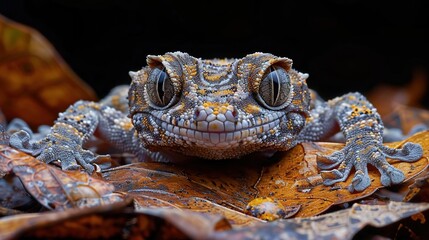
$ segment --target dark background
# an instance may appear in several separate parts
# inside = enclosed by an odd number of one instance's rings
[[[293,59],[295,69],[310,74],[309,85],[327,99],[351,91],[367,92],[382,83],[402,87],[411,80],[416,69],[424,73],[428,70],[428,22],[429,14],[423,0],[399,1],[330,0],[322,1],[283,1],[279,2],[265,1],[202,1],[191,3],[185,1],[163,0],[158,1],[80,0],[0,0],[0,13],[11,19],[36,28],[50,40],[66,61],[79,76],[91,85],[101,98],[114,86],[121,83],[129,83],[128,71],[140,69],[144,65],[146,54],[162,54],[168,51],[185,51],[196,57],[206,58],[223,57],[240,57],[257,51],[268,52]],[[427,107],[428,99],[427,94],[422,103]]]

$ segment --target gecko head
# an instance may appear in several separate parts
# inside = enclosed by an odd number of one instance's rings
[[[305,124],[310,104],[310,95],[306,82],[307,75],[292,69],[292,60],[264,53],[254,53],[239,59],[218,59],[202,60],[181,52],[174,52],[159,56],[147,56],[147,66],[136,72],[129,72],[132,80],[129,96],[130,117],[144,146],[152,151],[170,150],[188,155],[211,159],[237,158],[256,151],[277,150],[286,150],[294,145],[297,136]]]

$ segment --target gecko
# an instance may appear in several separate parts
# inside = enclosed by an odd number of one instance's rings
[[[194,57],[186,53],[177,51],[158,55],[147,55],[146,60],[147,64],[139,70],[128,72],[132,80],[130,85],[117,87],[112,93],[98,102],[80,100],[61,113],[46,136],[38,140],[32,140],[28,131],[19,131],[11,135],[9,141],[11,146],[28,153],[45,162],[60,161],[62,169],[84,169],[89,172],[94,171],[94,162],[102,156],[83,148],[83,144],[95,133],[124,152],[131,153],[143,160],[149,156],[162,160],[174,156],[186,156],[204,159],[238,159],[257,152],[267,152],[286,151],[303,142],[324,140],[339,132],[343,132],[345,144],[342,149],[327,156],[319,154],[317,162],[321,172],[326,173],[323,183],[328,186],[346,180],[354,168],[354,176],[348,188],[351,192],[365,190],[371,183],[368,173],[368,164],[373,165],[380,173],[381,182],[385,187],[402,182],[406,176],[386,161],[386,157],[408,162],[419,160],[424,152],[419,144],[408,142],[396,150],[383,145],[383,121],[374,106],[360,92],[353,92],[325,101],[306,85],[309,75],[292,68],[293,61],[289,58],[276,56],[270,53],[256,52],[240,58],[226,58],[204,59]]]

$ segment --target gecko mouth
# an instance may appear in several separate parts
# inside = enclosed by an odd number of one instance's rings
[[[279,133],[280,125],[285,114],[281,112],[275,112],[263,118],[259,117],[233,122],[226,120],[222,122],[216,120],[211,122],[206,121],[184,120],[179,120],[171,118],[161,117],[164,115],[158,114],[158,116],[153,115],[149,115],[152,120],[151,122],[157,125],[161,132],[167,136],[177,140],[186,142],[189,145],[196,145],[207,148],[217,149],[221,149],[237,147],[243,144],[254,143],[259,143],[265,140],[266,138],[275,136]]]

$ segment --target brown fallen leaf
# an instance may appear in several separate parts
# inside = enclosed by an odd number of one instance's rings
[[[232,229],[230,225],[221,215],[216,215],[197,213],[185,210],[171,209],[145,209],[133,210],[131,198],[119,203],[81,209],[67,209],[63,211],[48,212],[35,214],[24,214],[0,219],[0,239],[4,240],[15,239],[57,239],[61,238],[74,239],[206,239],[215,232],[228,230]]]
[[[233,227],[221,215],[197,213],[192,211],[167,208],[133,209],[131,199],[127,198],[124,202],[88,208],[30,214],[23,214],[11,217],[0,218],[0,239],[4,240],[21,239],[56,239],[60,238],[79,239],[214,239],[351,239],[358,233],[368,226],[380,228],[408,218],[413,222],[414,226],[406,225],[416,230],[427,225],[427,221],[423,221],[420,213],[429,210],[429,203],[414,203],[392,202],[385,205],[374,205],[354,204],[351,208],[315,217],[289,219],[266,223],[256,223],[251,226]],[[388,232],[390,237],[394,236],[395,232]]]
[[[366,95],[368,99],[377,109],[382,118],[383,118],[398,110],[397,109],[398,105],[403,107],[412,108],[418,108],[422,109],[424,104],[425,99],[425,95],[427,95],[428,83],[428,76],[426,71],[423,68],[417,67],[411,70],[411,77],[408,82],[401,86],[397,86],[385,84],[380,84],[371,89],[372,90],[367,91]]]
[[[242,192],[235,192],[233,197],[227,190],[234,184],[233,188],[238,188],[236,176],[225,174],[225,179],[221,170],[216,168],[222,166],[212,162],[215,165],[204,165],[205,167],[200,174],[207,174],[206,178],[203,176],[199,176],[196,169],[193,175],[184,173],[182,168],[173,165],[162,163],[139,163],[127,165],[105,171],[102,177],[115,186],[116,191],[125,192],[127,196],[135,199],[138,209],[143,208],[157,208],[159,207],[181,209],[189,209],[198,212],[203,212],[215,214],[219,213],[223,215],[234,225],[248,225],[261,220],[247,215],[242,212],[236,210],[243,210],[239,207],[245,203],[241,199],[250,199],[246,192],[246,186],[243,186]],[[208,182],[206,184],[196,182],[188,177],[203,178],[202,182],[208,180],[212,184],[218,184],[219,188],[214,187],[210,187]],[[210,174],[217,174],[220,178],[211,179]],[[198,165],[193,165],[193,168],[199,169]],[[242,170],[249,172],[246,168]],[[239,173],[241,171],[232,171]]]
[[[6,119],[3,113],[0,111],[0,127],[4,127],[6,124]]]
[[[118,201],[122,201],[122,196],[113,193],[114,189],[113,185],[105,181],[90,176],[86,173],[82,171],[63,171],[51,165],[46,164],[38,160],[33,157],[4,145],[0,145],[0,176],[4,176],[9,173],[15,174],[21,181],[28,192],[41,204],[48,209],[64,209],[82,206],[87,206],[104,204]]]
[[[429,172],[425,170],[424,174],[420,174],[419,176],[415,178],[413,183],[407,186],[407,190],[401,195],[403,198],[402,200],[405,202],[429,202]]]
[[[0,206],[4,208],[0,216],[7,215],[15,213],[14,209],[15,210],[20,210],[25,212],[29,212],[40,211],[41,207],[34,198],[32,198],[30,194],[26,191],[22,183],[19,178],[15,175],[11,174],[7,174],[2,178],[0,178]]]
[[[399,104],[396,104],[392,112],[391,112],[383,118],[383,122],[386,128],[396,128],[401,129],[404,134],[408,134],[415,126],[420,125],[426,125],[429,129],[429,111],[421,108],[411,107]]]
[[[94,239],[102,237],[118,237],[122,235],[122,230],[118,225],[123,224],[131,220],[120,216],[112,217],[116,214],[124,210],[130,205],[130,200],[118,203],[89,208],[77,209],[66,209],[63,211],[57,211],[28,214],[21,214],[15,216],[0,218],[0,239],[44,239],[66,237],[70,239]]]
[[[277,154],[278,159],[271,161],[258,161],[258,159],[246,159],[242,161],[204,161],[188,164],[142,163],[132,164],[111,169],[103,173],[103,177],[115,186],[117,191],[125,192],[138,200],[140,207],[167,207],[199,211],[200,206],[192,204],[195,199],[204,199],[209,206],[212,201],[212,210],[222,214],[234,225],[257,223],[252,217],[245,221],[231,218],[231,211],[241,214],[245,213],[247,204],[257,197],[269,197],[278,201],[285,207],[301,207],[294,217],[304,217],[317,215],[322,213],[334,205],[357,200],[374,193],[378,189],[383,187],[379,181],[380,174],[376,169],[370,168],[369,173],[372,183],[370,187],[362,192],[351,193],[346,189],[351,182],[352,175],[346,181],[330,186],[323,185],[316,164],[316,153],[328,154],[341,148],[344,144],[334,143],[309,143],[300,145],[287,152]],[[425,157],[413,163],[408,163],[397,161],[390,161],[394,166],[404,172],[407,180],[423,171],[428,166],[429,132],[421,132],[404,141],[409,141],[421,144],[425,150]],[[388,144],[392,147],[399,147],[404,142]],[[214,206],[223,205],[223,209]]]
[[[391,202],[386,205],[374,205],[354,204],[350,209],[340,210],[335,212],[314,217],[289,219],[266,223],[260,223],[247,227],[236,228],[230,231],[216,232],[208,238],[213,240],[218,239],[228,239],[232,240],[237,239],[352,239],[356,234],[367,226],[371,226],[379,228],[396,222],[402,219],[413,216],[429,209],[429,203],[413,203]],[[415,225],[426,223],[416,219]],[[395,232],[390,232],[390,238],[394,237]]]
[[[3,112],[8,120],[15,118],[22,118],[34,129],[40,125],[45,124],[52,124],[57,117],[59,112],[63,111],[71,104],[79,100],[98,100],[93,90],[74,73],[64,61],[51,44],[36,30],[12,21],[0,15],[0,85],[2,86],[0,90],[0,108]]]
[[[162,219],[178,230],[186,235],[186,239],[207,239],[208,237],[216,232],[225,231],[232,229],[232,227],[228,221],[221,215],[215,214],[200,213],[192,211],[175,209],[151,208],[145,208],[136,210],[137,213],[145,214],[139,217],[144,217],[148,215]],[[163,239],[177,239],[180,234],[175,233],[177,234],[161,235]],[[145,229],[140,227],[139,231],[148,231]]]
[[[290,151],[282,153],[282,160],[277,164],[266,167],[257,187],[259,190],[259,196],[271,196],[282,201],[283,205],[301,205],[301,209],[294,217],[302,217],[313,216],[323,212],[333,205],[356,200],[370,195],[380,188],[383,187],[380,182],[380,174],[375,168],[369,167],[369,175],[371,179],[371,185],[362,192],[350,193],[347,188],[352,183],[353,171],[346,181],[338,183],[332,186],[326,186],[322,184],[322,178],[319,174],[316,161],[316,154],[322,153],[326,155],[330,154],[342,148],[344,144],[332,143],[306,143],[296,147]],[[423,132],[415,135],[410,138],[399,143],[386,144],[391,147],[399,147],[406,141],[418,143],[422,145],[424,149],[424,157],[416,162],[408,163],[397,161],[391,161],[392,165],[402,171],[406,176],[406,181],[423,171],[428,166],[429,146],[429,132]]]

